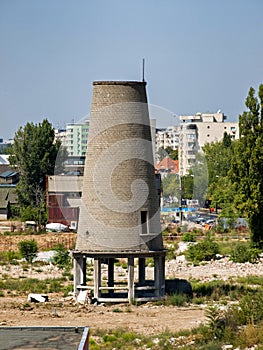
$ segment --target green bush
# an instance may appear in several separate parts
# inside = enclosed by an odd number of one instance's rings
[[[201,241],[200,243],[189,246],[186,252],[186,257],[187,259],[196,263],[203,261],[208,261],[214,259],[219,252],[219,247],[217,243],[211,240],[212,239],[208,237]]]
[[[9,278],[4,281],[0,279],[0,290],[13,291],[15,291],[21,293],[31,292],[32,293],[48,293],[59,292],[63,291],[65,287],[64,286],[63,282],[65,282],[64,278],[50,279],[40,280],[36,278]]]
[[[175,259],[176,254],[177,244],[170,244],[169,246],[164,249],[167,249],[168,250],[166,254],[166,260],[169,260],[167,261]]]
[[[180,293],[176,293],[167,298],[166,306],[167,305],[172,305],[180,307],[185,306],[189,299],[187,295]]]
[[[196,241],[195,236],[192,232],[188,232],[184,234],[183,234],[182,238],[182,242],[194,242]]]
[[[19,251],[22,257],[28,262],[32,263],[33,259],[37,256],[38,248],[37,242],[33,239],[31,240],[27,240],[19,242]]]
[[[15,262],[16,260],[21,258],[20,254],[17,252],[10,250],[11,251],[6,251],[0,252],[0,257],[1,265],[7,263],[16,264]]]
[[[243,244],[239,244],[231,251],[230,255],[230,259],[234,262],[239,263],[243,263],[247,262],[254,263],[258,262],[260,253],[260,250],[256,248],[249,248],[249,246],[241,245]]]
[[[64,268],[68,269],[71,267],[70,264],[71,261],[68,250],[62,245],[64,244],[59,244],[55,246],[54,249],[56,251],[54,256],[52,260],[52,263],[60,268]]]
[[[236,320],[239,325],[253,324],[257,324],[262,323],[263,319],[263,291],[261,290],[255,290],[257,291],[250,292],[243,296],[238,305],[233,305],[232,308],[233,313],[235,316]]]

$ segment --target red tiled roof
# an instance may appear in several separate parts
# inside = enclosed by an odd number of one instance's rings
[[[167,156],[163,159],[156,165],[156,169],[159,171],[168,171],[172,173],[178,173],[178,160],[174,160]]]

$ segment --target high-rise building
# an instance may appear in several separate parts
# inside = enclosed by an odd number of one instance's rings
[[[205,144],[222,140],[225,132],[234,140],[239,139],[239,128],[237,122],[226,122],[226,116],[220,112],[214,113],[198,113],[194,115],[188,115],[180,116],[180,124],[175,126],[170,126],[163,129],[157,129],[155,141],[156,147],[156,162],[161,161],[160,156],[164,154],[159,150],[169,148],[174,150],[178,148],[179,168],[179,172],[181,176],[186,175],[191,167],[195,162],[197,152],[201,152],[202,148]]]
[[[169,148],[173,150],[174,150],[178,149],[179,145],[179,139],[180,129],[179,125],[175,126],[170,126],[166,128],[158,129],[156,130],[155,143],[155,161],[156,163],[161,161],[162,160],[160,156],[160,149],[165,149]]]
[[[57,140],[61,141],[61,145],[66,146],[66,138],[67,132],[66,134],[66,129],[54,129],[55,137],[56,142]]]
[[[214,113],[198,113],[195,115],[190,115],[180,116],[179,146],[178,152],[179,160],[179,171],[180,175],[186,175],[191,167],[195,163],[196,157],[196,153],[202,151],[202,147],[207,143],[222,141],[225,132],[234,140],[239,139],[239,130],[237,122],[225,122],[226,116],[220,112]]]
[[[78,157],[81,156],[85,156],[86,152],[88,138],[89,126],[89,120],[85,120],[84,122],[74,123],[67,124],[66,129],[66,144],[69,156],[74,156]]]

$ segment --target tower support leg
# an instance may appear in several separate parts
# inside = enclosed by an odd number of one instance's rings
[[[99,258],[95,258],[94,261],[94,298],[98,300],[100,300],[99,299],[101,295],[100,286],[101,288],[101,259]]]
[[[139,258],[139,285],[141,285],[145,284],[145,258]]]
[[[134,258],[129,257],[128,260],[128,299],[129,303],[132,303],[134,300],[135,295],[134,292]]]
[[[110,287],[114,287],[114,258],[109,258],[108,261],[108,286]],[[114,294],[114,290],[110,289],[108,294],[112,296]]]

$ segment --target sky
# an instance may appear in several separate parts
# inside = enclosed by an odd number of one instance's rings
[[[28,122],[39,123],[46,117],[55,127],[64,128],[67,123],[76,122],[89,114],[92,95],[92,82],[98,80],[142,80],[142,59],[145,58],[145,77],[149,104],[157,106],[156,118],[158,127],[164,127],[173,124],[174,116],[204,112],[215,112],[219,109],[227,115],[229,121],[238,121],[238,117],[245,109],[245,99],[251,85],[257,92],[259,84],[263,83],[263,0],[255,0],[95,0],[0,0],[0,138],[8,139],[13,137],[18,128]]]

